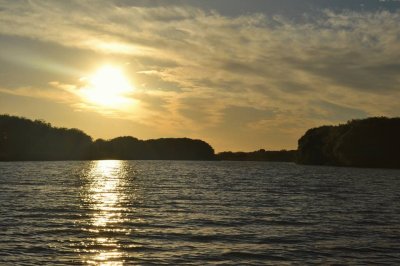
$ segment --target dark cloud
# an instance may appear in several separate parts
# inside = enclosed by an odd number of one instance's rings
[[[338,53],[331,53],[330,56],[326,56],[322,58],[315,57],[311,60],[300,61],[296,62],[292,61],[293,65],[297,65],[298,69],[309,72],[311,74],[326,79],[329,83],[347,87],[347,88],[361,91],[380,94],[380,93],[394,91],[399,88],[400,83],[397,77],[397,73],[399,73],[400,67],[395,58],[388,58],[388,60],[394,62],[368,62],[369,54],[348,53],[341,55],[339,51]]]
[[[320,10],[327,9],[338,11],[349,10],[360,12],[383,10],[394,11],[400,8],[400,2],[396,0],[338,0],[332,1],[310,0],[267,0],[252,0],[250,5],[248,1],[238,0],[204,0],[200,1],[194,0],[146,0],[136,1],[120,0],[115,2],[121,6],[133,6],[144,7],[167,6],[192,6],[201,8],[207,10],[216,10],[220,13],[226,16],[237,16],[245,14],[259,13],[263,13],[270,16],[279,14],[297,20],[303,19],[305,14],[312,14]]]
[[[223,112],[223,126],[227,126],[227,127],[232,129],[236,128],[236,130],[242,130],[246,128],[248,131],[247,125],[252,122],[255,122],[261,120],[269,120],[274,119],[277,115],[277,111],[272,109],[266,110],[257,109],[257,108],[237,106],[228,106]]]
[[[116,56],[106,56],[97,54],[91,51],[68,47],[55,43],[44,42],[26,37],[21,37],[4,35],[0,35],[0,71],[3,75],[1,79],[1,85],[7,87],[21,87],[32,86],[40,87],[46,86],[48,82],[55,80],[66,82],[75,82],[87,72],[93,65],[93,61],[110,60]]]
[[[367,117],[369,114],[362,110],[341,105],[326,101],[321,100],[319,101],[312,101],[310,104],[311,110],[314,110],[312,116],[314,117],[318,117],[322,119],[329,119],[335,121],[341,121],[343,122],[350,119],[363,118]],[[323,112],[320,111],[323,110]]]

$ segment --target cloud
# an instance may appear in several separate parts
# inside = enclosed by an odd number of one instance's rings
[[[47,88],[25,87],[14,88],[12,89],[8,88],[0,87],[0,93],[3,93],[18,96],[38,98],[49,100],[54,100],[60,102],[67,103],[71,103],[75,101],[74,97],[70,93],[63,91],[65,92],[58,90],[54,90]]]
[[[400,115],[397,101],[400,87],[400,49],[400,12],[377,11],[373,12],[330,11],[325,10],[296,22],[281,16],[268,16],[261,14],[251,14],[233,17],[227,17],[215,12],[178,4],[147,6],[144,1],[141,5],[118,5],[110,1],[0,1],[0,34],[26,37],[77,49],[92,50],[102,54],[119,54],[132,61],[139,92],[131,96],[140,102],[140,112],[124,114],[145,123],[167,128],[172,131],[199,131],[223,125],[228,113],[244,114],[249,117],[256,116],[257,120],[243,123],[247,129],[261,132],[267,128],[298,133],[310,126],[350,119],[355,115]],[[295,146],[296,137],[290,136],[287,141],[289,147]],[[260,112],[269,118],[259,117]]]

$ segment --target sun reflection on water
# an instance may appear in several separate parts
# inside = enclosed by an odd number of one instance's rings
[[[123,161],[113,160],[98,161],[93,163],[88,175],[89,183],[86,199],[88,203],[92,213],[90,218],[88,231],[92,234],[98,235],[89,244],[91,257],[85,259],[85,263],[93,265],[123,265],[123,252],[121,252],[119,244],[115,236],[118,234],[125,234],[130,233],[120,225],[124,220],[122,216],[124,209],[122,205],[124,198],[123,192],[121,188],[124,174],[123,165]]]

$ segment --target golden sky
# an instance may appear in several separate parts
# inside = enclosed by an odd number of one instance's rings
[[[57,126],[79,128],[95,138],[111,138],[127,134],[142,139],[166,137],[186,137],[203,139],[219,150],[293,149],[297,147],[297,140],[308,128],[371,116],[398,116],[400,112],[399,100],[400,92],[400,5],[399,1],[379,0],[330,1],[336,4],[321,4],[328,1],[303,0],[293,1],[238,1],[234,0],[200,1],[85,1],[8,1],[0,0],[0,112],[36,119],[43,119]]]

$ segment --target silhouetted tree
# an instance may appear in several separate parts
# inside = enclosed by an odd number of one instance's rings
[[[92,142],[91,137],[77,129],[55,128],[48,123],[38,120],[33,121],[23,118],[5,115],[0,115],[0,160],[60,160],[85,159],[88,150]]]
[[[213,148],[207,143],[201,140],[196,140],[185,138],[168,138],[143,141],[129,136],[118,137],[110,140],[99,139],[93,142],[90,136],[77,129],[56,128],[45,122],[40,120],[33,121],[28,119],[6,115],[0,115],[0,160],[71,160],[94,159],[123,159],[127,160],[140,159],[169,160],[214,160],[215,156]]]
[[[364,167],[379,167],[400,168],[400,118],[373,117],[366,119],[349,121],[347,124],[335,126],[326,126],[308,130],[304,136],[299,141],[297,162],[304,164],[316,164],[353,166]]]

